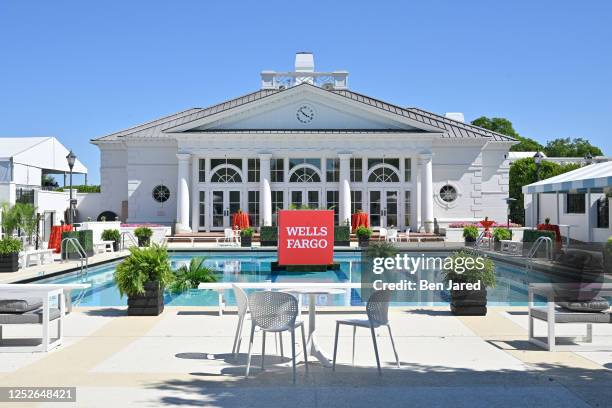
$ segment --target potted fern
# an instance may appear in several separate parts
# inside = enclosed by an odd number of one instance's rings
[[[446,259],[443,265],[442,275],[444,280],[448,285],[451,297],[451,312],[456,315],[465,316],[469,315],[474,316],[486,315],[487,311],[487,287],[496,287],[495,265],[491,259],[479,256],[466,251],[460,251],[455,253]]]
[[[104,241],[114,241],[113,244],[113,248],[116,253],[119,249],[119,245],[121,237],[120,231],[116,229],[108,229],[103,231],[101,235],[101,239]]]
[[[501,249],[501,241],[504,240],[511,240],[512,238],[512,231],[506,228],[494,228],[493,233],[494,243],[494,247],[495,251],[500,251]]]
[[[252,243],[252,239],[254,232],[253,228],[248,227],[246,228],[245,228],[240,231],[241,243],[241,247],[251,247]]]
[[[465,246],[474,246],[479,234],[478,228],[474,225],[468,225],[463,228],[463,234]]]
[[[201,257],[193,257],[190,261],[189,265],[184,265],[173,271],[174,277],[168,288],[171,293],[178,293],[197,288],[199,283],[208,282],[216,282],[217,280],[214,270],[204,265],[205,258]]]
[[[18,210],[15,206],[11,207],[6,203],[3,203],[0,209],[1,223],[2,228],[4,231],[4,236],[0,241],[0,272],[14,272],[18,270],[19,252],[22,248],[22,240],[11,237],[19,225],[19,214]]]
[[[137,238],[139,247],[149,246],[150,242],[150,239],[153,234],[153,232],[150,228],[146,227],[139,227],[134,230],[134,234]]]
[[[154,244],[148,247],[130,247],[130,255],[117,266],[114,276],[117,287],[122,297],[127,294],[128,300],[128,316],[153,316],[161,314],[164,308],[163,291],[174,279],[170,265],[169,255],[165,247]]]
[[[369,228],[362,226],[361,226],[357,228],[355,232],[357,236],[360,248],[361,247],[368,247],[369,245],[369,241],[372,234],[372,230]]]

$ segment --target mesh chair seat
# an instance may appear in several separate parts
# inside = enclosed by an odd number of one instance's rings
[[[370,328],[371,324],[370,320],[366,319],[340,319],[342,320],[337,320],[337,323],[368,328]],[[377,326],[373,326],[375,327],[379,327],[379,325]]]

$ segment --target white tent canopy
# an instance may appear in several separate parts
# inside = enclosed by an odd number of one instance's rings
[[[605,162],[588,165],[566,173],[524,186],[522,190],[524,194],[549,193],[579,191],[598,189],[612,186],[612,162]]]
[[[33,167],[39,168],[48,172],[56,172],[61,173],[70,171],[66,157],[70,151],[54,137],[24,137],[22,138],[0,138],[0,161],[7,161],[12,160],[13,163]],[[77,158],[72,172],[85,174],[89,171]]]

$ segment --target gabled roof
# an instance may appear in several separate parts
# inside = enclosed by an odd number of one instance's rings
[[[123,140],[127,137],[142,138],[165,138],[170,136],[163,131],[225,111],[257,101],[269,96],[303,86],[315,86],[307,83],[303,83],[294,87],[283,90],[277,89],[264,89],[205,108],[194,108],[171,115],[131,128],[92,140],[91,142]],[[327,90],[318,87],[316,88],[339,95],[360,103],[402,116],[421,123],[440,129],[444,138],[484,138],[494,141],[515,141],[514,138],[461,122],[417,108],[404,108],[348,90]],[[259,129],[246,129],[242,131],[259,131]]]

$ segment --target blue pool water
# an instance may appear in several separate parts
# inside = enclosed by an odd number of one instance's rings
[[[271,272],[271,263],[277,260],[276,252],[257,252],[247,253],[225,252],[195,252],[183,253],[171,253],[172,268],[188,263],[192,257],[201,256],[206,258],[205,264],[215,270],[219,281],[230,282],[261,282],[265,281],[280,282],[361,282],[361,258],[360,253],[336,252],[333,260],[340,265],[339,270],[322,272]],[[37,281],[37,283],[91,283],[93,287],[77,300],[80,306],[121,306],[127,304],[127,298],[121,298],[114,282],[113,275],[117,262],[89,268],[88,274],[80,275],[76,272]],[[496,261],[497,287],[488,290],[488,301],[490,305],[527,305],[527,284],[534,282],[548,282],[547,275],[503,262]],[[165,293],[165,304],[172,306],[214,306],[218,304],[218,294],[214,291],[191,290],[177,295]],[[449,298],[448,292],[444,291],[415,291],[400,303],[407,305],[446,305]],[[320,295],[317,300],[318,304],[331,305],[362,305],[361,289],[351,289],[350,293],[337,295]],[[433,282],[441,282],[440,271],[421,271],[420,277]],[[234,304],[233,290],[225,293],[228,304]],[[428,256],[446,257],[449,253],[427,253]],[[413,256],[420,256],[422,253],[408,253]]]

